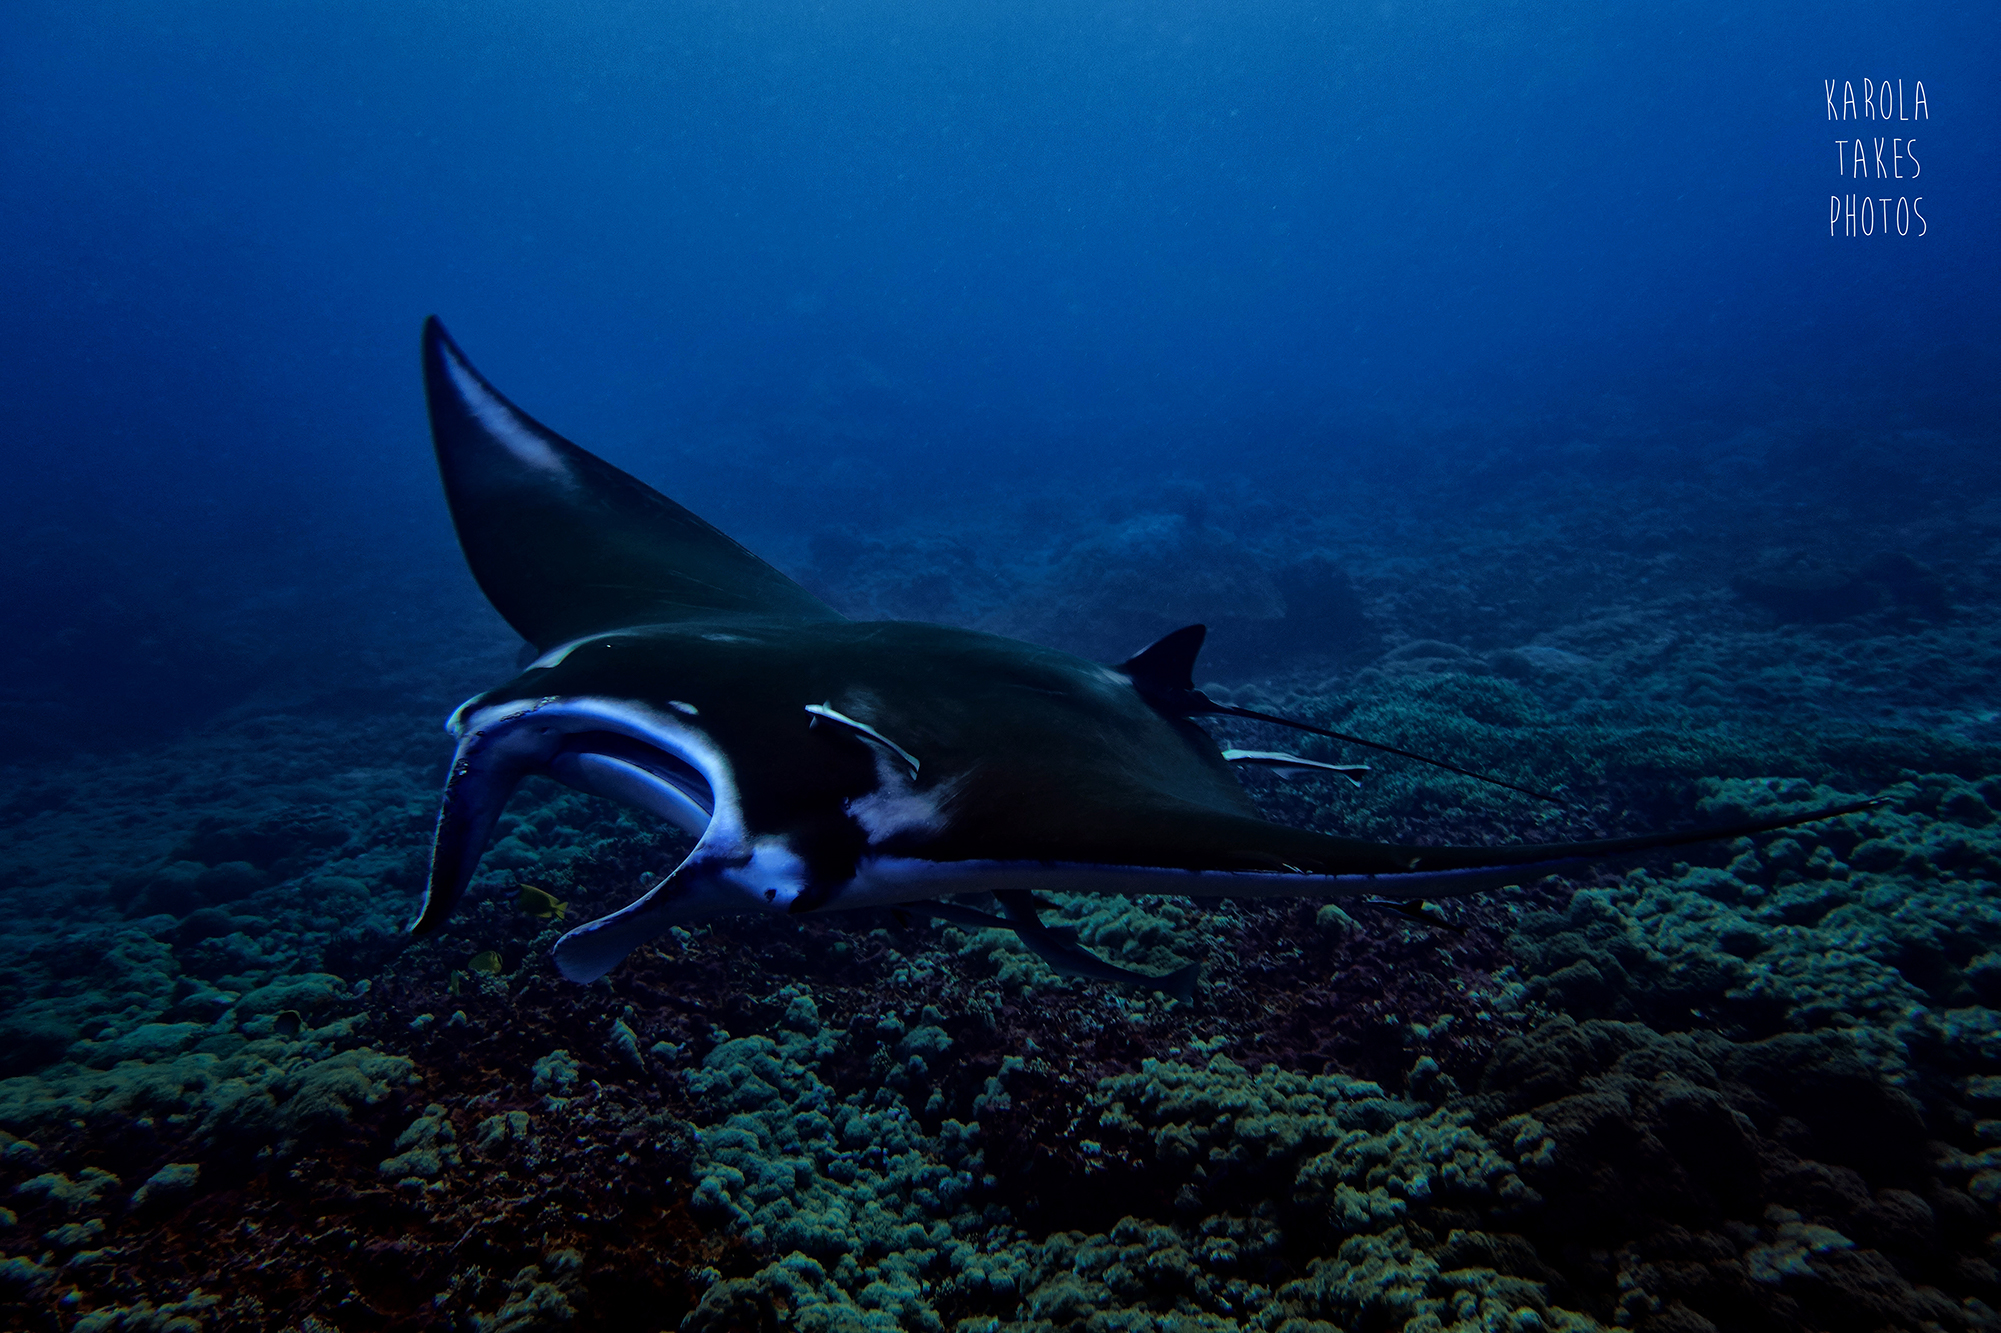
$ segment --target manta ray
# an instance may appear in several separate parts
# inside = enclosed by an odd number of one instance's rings
[[[458,743],[443,794],[418,934],[438,929],[465,892],[512,790],[531,773],[636,807],[686,830],[696,842],[684,860],[628,906],[568,931],[554,945],[554,964],[571,981],[592,982],[669,927],[732,913],[814,915],[883,907],[971,926],[1006,927],[1062,974],[1149,985],[1188,999],[1201,964],[1150,977],[1111,965],[1039,918],[1040,892],[1238,898],[1283,896],[1407,903],[1484,891],[1651,849],[1741,836],[1863,810],[1871,801],[1728,825],[1570,844],[1472,847],[1385,845],[1284,826],[1258,816],[1237,769],[1355,774],[1362,770],[1280,752],[1224,750],[1193,719],[1223,713],[1338,734],[1211,700],[1192,683],[1203,627],[1182,628],[1116,666],[984,632],[927,623],[851,620],[687,509],[538,423],[494,389],[433,317],[422,332],[423,369],[436,456],[460,545],[479,588],[534,654],[515,678],[464,703],[447,722]]]

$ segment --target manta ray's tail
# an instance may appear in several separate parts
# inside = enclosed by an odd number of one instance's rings
[[[1354,843],[1326,838],[1324,856],[1308,855],[1304,846],[1285,852],[1281,869],[1317,879],[1323,893],[1332,898],[1359,895],[1401,900],[1463,896],[1531,882],[1547,876],[1565,874],[1608,861],[1666,848],[1730,840],[1861,812],[1883,805],[1882,800],[1868,800],[1761,819],[1621,838],[1570,843],[1487,847],[1428,847]],[[1289,873],[1257,877],[1271,882],[1245,893],[1266,896],[1299,894]]]
[[[1443,872],[1536,867],[1551,863],[1583,864],[1672,847],[1729,840],[1844,816],[1879,807],[1885,802],[1877,798],[1791,814],[1727,824],[1592,841],[1493,848],[1461,847],[1392,847],[1384,849],[1407,861],[1410,872]]]

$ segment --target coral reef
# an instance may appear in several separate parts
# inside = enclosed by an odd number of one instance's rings
[[[1054,977],[1003,934],[921,924],[723,922],[682,932],[593,988],[560,982],[543,959],[561,924],[520,909],[517,870],[483,882],[467,933],[410,947],[361,980],[295,967],[234,975],[205,1022],[157,1006],[180,987],[172,930],[127,926],[107,900],[101,950],[41,955],[97,977],[140,974],[48,1067],[0,1083],[2,1307],[22,1327],[261,1327],[276,1319],[527,1329],[640,1316],[660,1327],[1011,1330],[1177,1326],[1217,1330],[1992,1327],[2001,1294],[1987,1246],[2001,1196],[1993,1014],[1998,821],[1984,782],[1937,774],[1898,783],[1881,809],[1677,862],[1453,906],[1458,935],[1360,907],[1057,899],[1056,912],[1093,947],[1136,967],[1204,956],[1206,980],[1193,1006]],[[532,871],[591,912],[676,844],[546,793],[585,836]],[[1794,781],[1719,778],[1701,787],[1702,812],[1719,819],[1840,794]],[[490,948],[505,971],[468,973],[465,960]],[[536,827],[547,806],[531,792],[517,827]]]
[[[1365,787],[1251,775],[1252,796],[1273,819],[1361,837],[1459,842],[1590,837],[1881,793],[1886,804],[1842,820],[1441,905],[1439,927],[1357,903],[1054,899],[1048,916],[1126,968],[1203,965],[1192,1003],[1055,977],[1011,936],[874,913],[833,920],[723,920],[674,932],[588,988],[555,977],[546,952],[560,930],[632,899],[688,848],[681,835],[537,779],[516,795],[453,931],[410,943],[442,758],[434,699],[400,686],[350,700],[268,701],[166,745],[5,775],[0,884],[11,920],[0,963],[0,1325],[25,1329],[743,1329],[1271,1333],[1995,1329],[2001,1282],[2001,723],[1992,712],[1994,559],[1963,532],[1861,515],[1837,543],[1805,520],[1739,509],[1699,512],[1738,453],[1806,448],[1778,430],[1691,456],[1685,439],[1616,438],[1651,488],[1612,505],[1590,457],[1546,463],[1530,522],[1498,445],[1486,481],[1354,479],[1367,501],[1324,511],[1240,494],[1233,509],[1171,484],[947,525],[824,529],[809,542],[815,582],[856,610],[987,624],[1121,656],[1183,616],[1217,623],[1206,689],[1560,793],[1560,808],[1382,757]],[[514,649],[495,640],[448,662],[468,683],[498,679]],[[1233,721],[1217,734],[1257,746],[1300,743]]]

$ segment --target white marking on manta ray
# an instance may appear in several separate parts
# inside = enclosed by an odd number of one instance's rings
[[[699,710],[694,704],[678,700],[667,700],[667,706],[688,716],[699,716]]]
[[[768,835],[754,840],[747,862],[721,872],[728,878],[756,895],[769,910],[784,913],[792,911],[805,882],[806,865],[782,836]]]
[[[447,355],[442,360],[461,399],[491,436],[523,464],[549,474],[568,485],[575,484],[570,469],[559,453],[544,440],[523,428],[517,416],[504,404],[496,400],[471,371],[455,356]]]
[[[913,781],[915,767],[909,776],[898,770],[884,753],[877,751],[875,757],[878,785],[872,793],[845,801],[844,809],[863,828],[872,847],[898,834],[942,832],[948,825],[943,809],[962,784],[964,774],[939,784],[926,791],[917,791]]]
[[[815,717],[831,721],[851,729],[866,738],[880,744],[896,754],[908,765],[911,777],[915,779],[920,769],[920,763],[910,752],[888,738],[875,728],[833,709],[830,704],[804,705],[804,710]]]

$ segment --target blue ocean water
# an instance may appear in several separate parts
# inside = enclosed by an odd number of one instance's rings
[[[16,4],[0,15],[0,410],[5,429],[0,881],[17,937],[1,949],[0,1322],[27,1328],[730,1328],[1990,1328],[2000,1305],[2001,1076],[2001,634],[2001,337],[2001,25],[1984,6],[1161,3]],[[1366,788],[1247,780],[1268,818],[1366,838],[1464,844],[1621,834],[1884,793],[1883,812],[1470,902],[1456,934],[1380,911],[1062,903],[1084,943],[1150,971],[1208,952],[1192,1006],[1043,974],[1004,934],[866,918],[844,928],[706,927],[589,990],[559,980],[519,885],[545,884],[580,917],[623,904],[686,848],[635,812],[533,785],[502,824],[459,932],[406,949],[449,747],[437,720],[513,672],[519,644],[466,574],[431,457],[416,339],[432,313],[525,411],[712,521],[847,614],[984,628],[1113,662],[1181,623],[1211,624],[1198,684],[1565,795],[1560,813],[1380,756]]]

